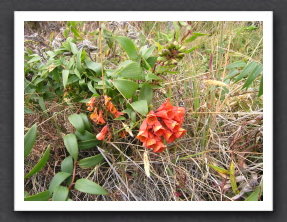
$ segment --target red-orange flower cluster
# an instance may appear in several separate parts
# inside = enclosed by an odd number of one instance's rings
[[[143,146],[147,147],[149,149],[153,149],[154,152],[162,152],[166,147],[163,142],[163,138],[168,144],[172,142],[176,139],[181,137],[185,134],[186,130],[180,127],[184,121],[185,109],[182,107],[178,107],[174,106],[170,103],[170,99],[169,99],[164,103],[155,111],[150,111],[146,118],[140,127],[139,132],[136,138],[143,142]]]
[[[118,111],[114,104],[110,101],[112,99],[111,98],[105,95],[97,99],[96,97],[91,98],[89,102],[85,104],[89,107],[86,109],[93,112],[90,116],[90,118],[97,124],[102,125],[106,123],[105,118],[108,119],[107,114],[110,112],[115,119],[124,114],[122,112]],[[111,132],[109,130],[108,125],[105,125],[102,129],[100,133],[96,136],[98,140],[104,140],[107,135],[108,135],[108,139],[110,140],[112,136]],[[121,134],[122,138],[125,134],[121,130]],[[108,112],[103,113],[103,109],[107,111]]]
[[[102,129],[100,133],[97,134],[96,138],[99,140],[104,140],[107,135],[108,135],[108,140],[110,140],[112,136],[112,135],[108,127],[108,125],[105,125]]]

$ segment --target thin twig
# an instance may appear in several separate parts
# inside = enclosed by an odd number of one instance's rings
[[[76,173],[76,161],[74,161],[74,166],[72,180],[68,188],[69,189],[71,189],[74,184]]]

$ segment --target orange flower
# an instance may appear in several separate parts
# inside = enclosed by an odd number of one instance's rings
[[[93,111],[94,105],[95,107],[96,97],[92,97],[88,103],[86,103],[86,106],[88,106],[87,110],[92,111]]]
[[[117,118],[122,115],[123,115],[125,114],[119,111],[117,109],[115,113],[113,113],[113,114],[115,118]]]
[[[166,102],[161,105],[157,110],[157,111],[166,110],[172,110],[173,108],[172,104],[170,102],[170,98],[168,98]]]
[[[174,117],[173,119],[181,124],[184,120],[185,110],[185,108],[183,107],[174,107]]]
[[[177,139],[181,137],[186,133],[185,129],[181,128],[181,124],[182,124],[184,120],[185,110],[183,107],[175,107],[170,103],[170,99],[169,99],[157,109],[156,112],[150,111],[143,122],[141,126],[138,134],[136,138],[143,142],[143,146],[149,149],[153,149],[153,152],[162,152],[166,147],[163,142],[163,139],[165,139],[166,143],[171,143]]]
[[[98,118],[97,110],[96,107],[94,111],[90,116],[90,118],[95,122],[97,122]]]
[[[173,119],[174,117],[174,111],[170,110],[162,110],[157,112],[154,114],[158,117],[166,119]]]
[[[104,140],[104,139],[109,131],[108,125],[105,125],[102,129],[100,133],[98,134],[97,134],[96,138],[99,140]]]
[[[156,143],[147,148],[152,148],[153,150],[153,152],[158,153],[158,152],[162,152],[166,147],[161,141],[156,141]]]
[[[145,142],[147,140],[149,136],[148,131],[140,131],[136,138],[140,140],[141,142]]]
[[[167,143],[172,143],[176,138],[177,137],[173,134],[175,133],[173,133],[168,130],[166,130],[163,135],[165,140],[166,140]]]
[[[180,126],[176,121],[168,119],[162,119],[163,122],[166,127],[173,132],[178,130]]]
[[[109,100],[108,100],[104,100],[106,101],[105,103],[108,111],[113,114],[115,118],[117,118],[122,115],[124,114],[120,112],[119,112],[111,101],[108,101],[111,99],[110,98],[109,96]]]
[[[159,137],[162,136],[165,130],[161,123],[157,120],[154,124],[153,128],[152,128],[155,135]]]
[[[147,124],[150,125],[154,125],[154,124],[157,120],[157,118],[155,114],[154,115],[154,111],[150,111],[148,115],[147,116],[146,121],[147,119]]]
[[[181,128],[176,132],[175,133],[175,137],[178,138],[182,138],[180,137],[184,136],[184,134],[188,131],[182,128]]]
[[[98,124],[102,125],[106,123],[104,119],[103,118],[103,111],[101,110],[99,111]]]
[[[106,123],[104,119],[103,118],[103,112],[104,111],[100,110],[98,115],[97,110],[97,109],[96,107],[94,111],[90,116],[90,118],[95,122],[98,124],[102,125]]]

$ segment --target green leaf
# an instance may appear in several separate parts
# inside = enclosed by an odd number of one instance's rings
[[[62,73],[63,85],[65,89],[68,81],[69,74],[69,70],[62,70]]]
[[[118,74],[120,76],[131,79],[137,79],[135,80],[142,79],[142,69],[141,69],[139,64],[135,62],[132,62],[123,67],[118,71],[115,73]]]
[[[154,74],[150,73],[149,72],[145,78],[147,81],[150,80],[162,80],[162,78]]]
[[[62,186],[57,186],[54,191],[52,199],[52,201],[66,201],[68,197],[69,191],[70,190],[66,187]]]
[[[134,82],[127,80],[115,80],[114,79],[113,84],[122,95],[127,99],[131,98],[134,94],[135,92],[138,88],[138,84]]]
[[[60,172],[56,174],[52,179],[50,183],[49,188],[50,193],[53,193],[56,187],[58,186],[66,179],[70,176],[71,176],[71,173],[64,172]]]
[[[74,69],[74,71],[78,78],[81,79],[81,75],[79,71],[76,69]]]
[[[139,95],[139,100],[146,100],[148,105],[149,103],[150,105],[150,101],[151,102],[153,97],[153,93],[151,85],[148,83],[144,83],[140,90]]]
[[[188,50],[187,50],[183,52],[187,54],[193,51],[199,47],[200,46],[196,46]]]
[[[73,32],[74,36],[78,37],[78,38],[82,39],[82,38],[78,30],[73,26],[71,26],[71,31]]]
[[[61,166],[61,170],[62,172],[66,172],[72,174],[73,172],[74,165],[72,156],[69,156],[65,158],[62,162]]]
[[[40,106],[43,111],[47,110],[46,109],[45,103],[43,97],[39,97],[37,98]]]
[[[134,110],[141,114],[141,115],[146,116],[148,113],[148,105],[146,100],[138,100],[140,101],[136,101],[130,104]]]
[[[25,135],[24,138],[24,158],[26,158],[29,154],[30,153],[36,139],[37,129],[37,124],[35,123],[29,130]]]
[[[152,46],[148,49],[142,54],[145,60],[146,59],[147,60],[152,54],[156,46],[157,45],[154,45]]]
[[[230,70],[230,71],[227,76],[226,76],[224,80],[230,79],[236,76],[239,72],[237,69],[234,69]]]
[[[193,36],[185,40],[186,43],[194,41],[194,40],[200,36],[203,36],[208,35],[210,34],[198,33],[193,33]]]
[[[92,140],[96,139],[96,136],[93,134],[87,131],[84,132],[84,134],[82,134],[77,131],[75,131],[75,134],[79,140],[84,141],[88,140]]]
[[[42,58],[38,55],[36,56],[35,56],[27,62],[28,64],[34,62],[38,61]]]
[[[64,143],[67,149],[70,154],[74,159],[75,160],[77,161],[78,157],[78,145],[77,140],[75,135],[71,133],[72,134],[65,135],[63,139],[64,139]]]
[[[263,70],[263,66],[260,64],[258,64],[253,70],[245,82],[245,83],[242,88],[242,89],[247,88],[252,84],[252,83],[258,76]]]
[[[263,193],[263,181],[260,185],[255,188],[255,189],[247,199],[244,200],[246,201],[258,201],[262,195]]]
[[[229,171],[226,170],[220,167],[215,166],[210,164],[206,164],[218,172],[221,173],[228,175],[229,175]]]
[[[67,39],[69,35],[69,28],[66,28],[63,33],[63,36]]]
[[[150,67],[153,68],[157,60],[157,57],[150,57],[146,60]]]
[[[230,167],[230,178],[232,189],[235,194],[238,194],[239,192],[236,181],[235,177],[234,164],[235,163],[231,162]]]
[[[157,70],[155,70],[159,73],[162,73],[168,71],[170,68],[167,66],[161,66],[157,67]]]
[[[87,179],[78,179],[75,184],[75,189],[82,192],[90,194],[103,195],[104,195],[109,193],[99,185]]]
[[[26,107],[24,107],[24,112],[25,114],[29,114],[34,113],[34,112]]]
[[[35,174],[43,168],[43,167],[46,163],[49,157],[50,153],[50,145],[49,145],[45,152],[43,156],[33,169],[23,178],[25,179],[29,177],[30,177]]]
[[[238,82],[239,81],[243,78],[247,76],[249,72],[251,72],[257,65],[258,64],[254,61],[251,61],[253,62],[247,64],[247,65],[237,77],[238,78],[236,78],[234,83]]]
[[[71,42],[70,41],[71,50],[74,55],[76,55],[78,53],[78,49],[75,43]]]
[[[92,139],[94,140],[90,140],[79,142],[78,145],[79,149],[84,150],[96,147],[98,145],[102,142],[101,141],[96,139]]]
[[[99,95],[95,89],[92,85],[92,81],[89,81],[87,85],[90,91],[95,94]]]
[[[73,114],[69,116],[68,119],[72,125],[76,128],[77,131],[83,134],[85,131],[85,124],[81,116],[77,114]]]
[[[87,168],[96,166],[97,164],[101,162],[104,158],[102,155],[103,154],[99,154],[97,155],[83,159],[79,161],[79,164],[81,168]]]
[[[81,57],[82,53],[82,49],[81,48],[77,54],[77,60],[76,61],[77,69],[81,74],[82,70]]]
[[[24,201],[48,201],[50,199],[51,195],[52,194],[48,191],[44,191],[44,192],[39,193],[35,195],[24,198]]]
[[[233,63],[232,63],[227,66],[226,65],[226,69],[231,69],[239,67],[245,67],[246,65],[247,64],[243,61],[238,61]]]
[[[97,73],[97,75],[101,75],[102,69],[101,70],[101,65],[100,63],[96,63],[92,61],[86,61],[86,63],[87,67]]]
[[[263,74],[261,77],[259,91],[258,96],[259,98],[262,94],[263,96]]]
[[[86,130],[91,131],[91,128],[90,123],[86,114],[82,113],[79,114],[79,115],[82,119],[84,123],[85,127]]]
[[[136,48],[134,44],[131,39],[130,39],[126,37],[120,36],[116,36],[118,37],[114,37],[116,41],[120,44],[128,55],[130,59],[135,60],[137,57],[137,53]]]
[[[175,38],[177,42],[179,38],[179,35],[181,32],[180,28],[177,21],[173,21],[173,24],[175,32]]]

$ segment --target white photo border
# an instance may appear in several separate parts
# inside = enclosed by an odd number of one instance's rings
[[[273,12],[271,11],[14,11],[14,18],[14,106],[15,108],[14,121],[14,211],[273,211]],[[263,21],[263,56],[264,66],[263,68],[264,76],[264,154],[263,158],[264,164],[264,185],[263,189],[264,197],[263,201],[224,201],[220,202],[206,201],[126,201],[123,203],[116,201],[102,201],[98,202],[90,201],[66,201],[65,203],[48,201],[24,201],[24,173],[23,169],[24,163],[24,137],[23,133],[24,119],[23,117],[24,109],[23,103],[24,99],[23,89],[24,89],[23,73],[24,67],[24,21]]]

